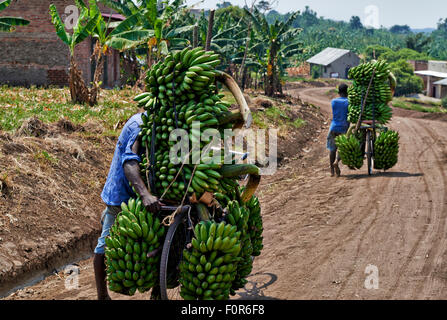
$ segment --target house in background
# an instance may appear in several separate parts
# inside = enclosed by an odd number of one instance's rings
[[[322,78],[334,78],[347,79],[349,69],[358,66],[360,63],[360,57],[356,54],[348,50],[329,47],[306,61],[310,64],[310,69],[319,68],[320,70],[320,74]]]
[[[437,95],[438,93],[438,98],[442,99],[446,97],[447,97],[447,77],[446,79],[440,80],[436,82],[434,82],[434,86],[435,85],[437,89],[436,90]]]
[[[32,85],[43,86],[53,85],[58,86],[68,86],[69,48],[61,41],[57,35],[49,13],[49,7],[51,3],[55,3],[63,22],[73,13],[69,11],[75,4],[74,0],[22,0],[0,12],[1,16],[18,16],[31,21],[27,27],[18,27],[15,32],[9,33],[0,32],[0,84],[28,86]],[[95,63],[91,61],[95,42],[92,38],[88,38],[77,46],[75,50],[75,58],[87,84],[92,83],[95,67]],[[105,59],[103,77],[103,86],[111,88],[120,85],[120,53],[114,50]],[[101,5],[102,12],[111,12],[103,15],[107,21],[117,21],[124,20],[123,16],[114,13]]]
[[[435,98],[441,99],[447,96],[447,90],[446,86],[447,78],[447,61],[426,61],[426,70],[416,70],[414,73],[419,76],[423,79],[426,93],[427,96]],[[420,61],[418,65],[422,65]]]

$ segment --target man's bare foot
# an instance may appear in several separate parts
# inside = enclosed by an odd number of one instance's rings
[[[341,173],[340,169],[338,164],[336,164],[338,163],[334,164],[335,172],[338,178],[339,176],[340,178]]]

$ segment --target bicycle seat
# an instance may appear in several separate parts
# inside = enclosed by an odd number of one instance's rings
[[[363,123],[361,124],[372,125],[373,123],[373,121],[371,120],[365,120],[361,122]]]

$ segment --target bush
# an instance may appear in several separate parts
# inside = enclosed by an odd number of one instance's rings
[[[396,93],[395,91],[396,96],[400,96],[417,93],[421,93],[423,89],[424,85],[423,86],[423,81],[420,77],[415,75],[412,66],[405,60],[402,59],[397,61],[390,64],[391,71],[392,71],[396,78],[397,82]]]
[[[447,109],[447,95],[446,97],[442,99],[441,103],[442,107]]]

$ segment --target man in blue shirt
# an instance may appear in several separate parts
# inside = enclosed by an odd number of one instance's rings
[[[132,185],[141,198],[143,204],[148,211],[155,213],[159,211],[161,204],[155,196],[151,195],[141,177],[139,165],[141,152],[139,134],[141,129],[142,119],[142,113],[138,113],[130,118],[124,126],[118,140],[111,165],[106,182],[101,195],[102,199],[107,206],[103,213],[101,218],[102,232],[97,245],[94,251],[94,268],[98,299],[101,300],[109,300],[106,278],[105,249],[105,239],[109,234],[109,230],[114,223],[116,216],[121,210],[121,202],[127,202],[132,197],[136,197],[130,185]]]
[[[330,162],[331,174],[332,178],[336,173],[339,178],[340,174],[340,169],[338,164],[340,159],[337,155],[337,149],[335,139],[338,135],[344,134],[348,131],[350,123],[347,121],[349,101],[347,97],[348,95],[348,86],[345,84],[341,84],[338,89],[340,97],[332,100],[331,104],[333,117],[327,139],[327,148],[330,152]]]

